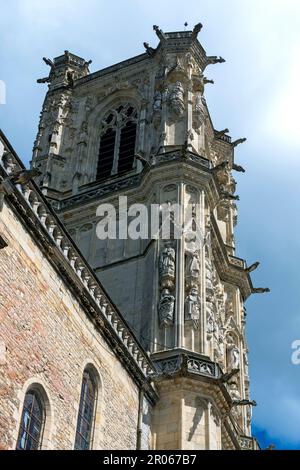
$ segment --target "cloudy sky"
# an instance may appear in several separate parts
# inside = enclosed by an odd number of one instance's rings
[[[236,150],[236,162],[246,167],[246,174],[238,174],[239,214],[237,255],[246,259],[250,263],[259,260],[262,264],[252,276],[255,286],[270,286],[271,294],[255,295],[247,301],[248,323],[248,336],[251,363],[252,397],[259,403],[254,413],[253,431],[260,438],[262,447],[274,442],[277,448],[300,448],[300,367],[291,363],[291,343],[300,337],[300,284],[299,277],[300,255],[299,239],[300,163],[299,113],[300,107],[300,0],[147,0],[43,0],[0,0],[0,79],[6,83],[6,105],[0,105],[0,125],[23,160],[28,163],[37,128],[38,118],[47,85],[37,85],[36,79],[48,75],[48,69],[42,61],[43,55],[52,58],[61,54],[66,49],[87,59],[94,59],[90,70],[94,71],[143,52],[143,40],[155,47],[157,40],[151,26],[156,23],[165,31],[182,30],[185,20],[191,27],[200,21],[204,24],[199,39],[209,55],[220,55],[226,59],[226,63],[208,68],[205,75],[215,80],[215,86],[207,85],[206,97],[216,129],[229,128],[233,138],[247,137],[248,141]]]

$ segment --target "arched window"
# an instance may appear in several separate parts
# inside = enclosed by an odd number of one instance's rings
[[[128,103],[120,105],[115,109],[109,111],[102,121],[102,126],[100,140],[100,144],[96,178],[97,180],[109,177],[109,176],[130,171],[133,167],[136,141],[137,117],[137,110]]]
[[[28,390],[25,396],[19,432],[16,449],[21,450],[36,450],[41,448],[42,441],[45,422],[45,415],[46,417],[44,402],[42,396],[37,390]]]
[[[95,377],[92,371],[88,367],[84,372],[83,376],[77,423],[75,443],[75,450],[87,450],[91,448],[93,436],[96,404],[97,400],[97,386]]]

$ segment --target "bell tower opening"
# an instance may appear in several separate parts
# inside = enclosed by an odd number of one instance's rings
[[[120,105],[116,108],[109,111],[106,116],[102,121],[102,126],[100,138],[99,155],[97,165],[96,181],[98,181],[119,174],[129,172],[133,169],[136,143],[137,125],[137,112],[135,108],[129,104],[125,103]]]

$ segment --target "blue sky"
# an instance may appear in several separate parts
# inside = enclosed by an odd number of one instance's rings
[[[247,168],[246,174],[238,174],[239,220],[237,231],[237,255],[246,259],[250,264],[258,259],[262,264],[252,276],[255,286],[269,286],[273,291],[269,294],[252,296],[247,302],[252,398],[259,402],[254,414],[253,431],[259,436],[263,447],[274,441],[277,448],[289,448],[300,449],[300,367],[291,363],[291,342],[300,338],[299,263],[300,138],[299,129],[300,91],[299,85],[300,63],[300,0],[163,0],[116,0],[112,2],[101,0],[43,0],[0,0],[0,79],[7,83],[6,105],[0,105],[0,125],[25,163],[29,161],[46,86],[37,84],[36,79],[48,75],[48,69],[42,61],[42,56],[55,57],[67,49],[87,59],[93,59],[91,72],[143,52],[143,40],[155,47],[157,40],[151,26],[156,23],[165,31],[182,30],[185,20],[192,26],[200,21],[205,25],[198,37],[208,54],[226,57],[226,63],[208,68],[205,75],[215,80],[215,86],[207,85],[206,97],[215,127],[221,129],[228,127],[233,138],[247,137],[249,141],[236,149],[236,162]]]

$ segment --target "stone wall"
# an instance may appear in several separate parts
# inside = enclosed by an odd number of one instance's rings
[[[0,387],[0,449],[11,449],[15,447],[17,438],[24,396],[27,388],[31,383],[40,384],[46,392],[48,400],[46,425],[43,443],[43,448],[72,449],[74,445],[77,416],[83,370],[87,364],[93,364],[100,377],[97,411],[93,448],[108,449],[134,449],[136,445],[136,435],[138,415],[138,388],[117,358],[93,325],[59,276],[43,256],[42,252],[11,209],[5,204],[0,219],[0,233],[9,245],[0,251]]]
[[[212,390],[207,387],[207,384],[194,380],[177,377],[179,378],[163,380],[157,384],[160,396],[160,399],[154,410],[153,423],[153,448],[157,450],[184,449],[182,450],[221,450],[222,446],[221,441],[221,425],[220,412],[212,396]]]

